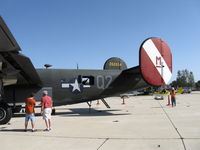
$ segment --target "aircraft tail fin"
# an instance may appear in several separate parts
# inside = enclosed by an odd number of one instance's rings
[[[104,97],[112,95],[115,95],[132,91],[145,88],[149,86],[149,85],[154,86],[161,86],[165,85],[169,82],[172,75],[172,56],[171,52],[169,48],[165,42],[158,38],[149,38],[143,42],[140,48],[140,61],[139,66],[138,66],[123,70],[115,80],[102,92],[102,96]]]
[[[172,55],[170,49],[166,43],[162,40],[158,38],[149,38],[143,42],[140,48],[140,63],[141,73],[143,77],[144,80],[149,84],[155,86],[161,86],[165,85],[170,81],[172,74]]]
[[[103,69],[106,70],[123,70],[127,69],[127,65],[126,64],[123,60],[117,57],[111,57],[113,58],[109,58],[105,63]]]

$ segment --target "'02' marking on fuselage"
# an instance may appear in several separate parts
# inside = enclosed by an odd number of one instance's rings
[[[97,88],[100,89],[105,89],[109,86],[112,81],[112,76],[110,75],[102,76],[104,75],[98,75],[97,78]]]

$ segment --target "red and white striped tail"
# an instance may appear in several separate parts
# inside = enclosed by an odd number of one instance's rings
[[[155,86],[159,86],[166,85],[170,80],[172,76],[172,55],[169,46],[162,40],[158,38],[149,38],[143,42],[140,48],[140,66],[142,75],[145,81],[149,84]]]

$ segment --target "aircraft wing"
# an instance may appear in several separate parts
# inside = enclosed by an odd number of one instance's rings
[[[12,35],[8,28],[3,20],[1,16],[0,17],[0,52],[10,51],[14,51],[16,52],[20,50],[20,48],[14,37]]]
[[[21,49],[13,36],[3,20],[1,16],[0,17],[0,79],[3,80],[3,84],[4,86],[14,84],[28,84],[41,85],[41,82],[39,77],[30,59],[18,52],[21,50]]]

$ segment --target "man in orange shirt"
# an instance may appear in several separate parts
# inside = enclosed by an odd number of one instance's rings
[[[176,106],[176,93],[173,87],[171,93],[170,91],[171,99],[172,107]]]
[[[32,130],[33,133],[35,130],[35,111],[34,109],[36,104],[36,100],[34,98],[34,94],[32,93],[30,97],[25,100],[25,105],[26,103],[25,110],[26,113],[25,118],[25,132],[27,131],[28,121],[31,120]]]

